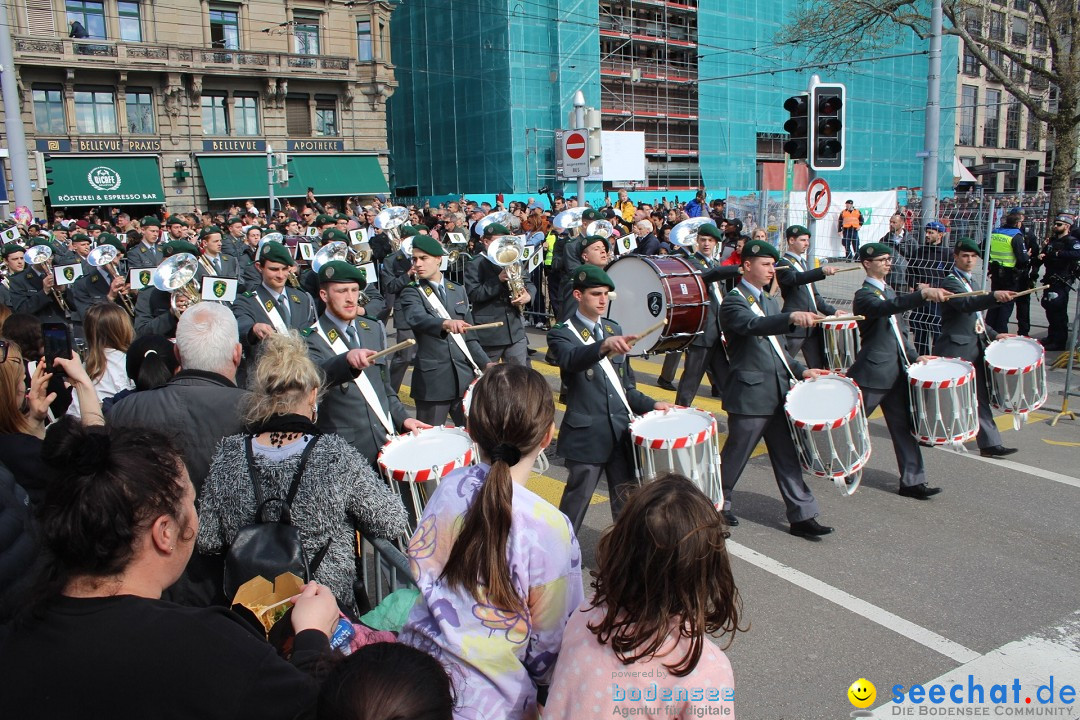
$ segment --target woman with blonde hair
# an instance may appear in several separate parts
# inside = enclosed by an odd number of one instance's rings
[[[216,453],[200,498],[200,526],[197,543],[198,551],[208,554],[223,553],[231,546],[241,528],[256,522],[257,494],[266,499],[291,497],[291,523],[298,528],[313,579],[331,588],[344,609],[354,613],[367,607],[367,597],[355,597],[356,563],[356,530],[369,537],[398,538],[406,531],[407,515],[400,497],[383,482],[360,453],[337,434],[324,434],[315,424],[322,382],[321,372],[309,359],[304,342],[294,331],[287,335],[273,334],[263,340],[259,359],[250,381],[251,396],[245,414],[246,432],[224,438]],[[281,503],[267,503],[270,513],[281,512]]]
[[[118,305],[111,303],[100,303],[89,307],[84,318],[84,331],[87,343],[86,371],[92,382],[100,400],[104,401],[122,391],[134,389],[134,384],[127,374],[126,365],[126,353],[134,338],[134,330],[130,316]],[[80,406],[76,394],[67,412],[77,418],[80,414]]]

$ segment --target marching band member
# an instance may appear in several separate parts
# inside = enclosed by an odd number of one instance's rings
[[[390,385],[387,358],[381,358],[371,363],[370,356],[386,348],[385,330],[379,321],[365,319],[360,313],[359,295],[366,285],[366,277],[363,270],[348,262],[330,261],[323,265],[318,273],[320,297],[326,308],[315,325],[300,333],[305,337],[312,360],[324,371],[326,392],[322,397],[317,420],[318,427],[342,436],[376,468],[379,450],[395,432],[405,432],[430,426],[411,418],[397,394]]]
[[[9,243],[4,245],[0,251],[6,269],[0,289],[0,303],[14,310],[14,301],[11,292],[12,281],[14,277],[25,269],[25,248],[17,243]]]
[[[222,252],[235,257],[239,260],[244,252],[247,245],[242,219],[234,216],[228,218],[225,224],[227,235],[223,235],[223,247]]]
[[[810,267],[810,259],[805,256],[810,244],[810,231],[802,225],[792,225],[786,229],[787,250],[777,265],[777,278],[784,301],[781,312],[808,311],[829,316],[836,315],[837,309],[825,301],[813,283],[835,274],[838,268],[830,266],[816,268]],[[794,357],[802,350],[804,359],[810,368],[827,368],[824,347],[823,329],[818,325],[808,327],[797,327],[787,334],[784,341],[789,354]],[[786,266],[789,270],[780,270]]]
[[[223,242],[222,232],[219,227],[211,225],[203,230],[199,236],[199,245],[201,249],[201,255],[199,272],[196,277],[199,281],[206,276],[238,278],[238,261],[236,257],[222,254]]]
[[[847,375],[861,387],[867,418],[880,404],[891,437],[900,472],[899,495],[924,500],[939,493],[941,488],[927,486],[925,468],[919,445],[910,432],[910,400],[906,370],[910,364],[924,359],[918,356],[907,330],[901,327],[895,315],[931,302],[942,302],[952,293],[944,289],[926,287],[911,293],[898,296],[885,282],[892,261],[892,250],[888,245],[869,243],[859,247],[858,257],[867,275],[862,286],[854,296],[853,313],[867,318],[859,322],[861,346]]]
[[[135,305],[135,316],[134,323],[136,336],[151,335],[161,335],[171,338],[175,336],[178,320],[183,311],[182,305],[174,310],[172,306],[172,294],[158,289],[150,283],[138,294]],[[198,256],[198,248],[186,241],[174,241],[163,244],[161,251],[165,259],[182,252]]]
[[[485,253],[473,257],[465,266],[464,283],[472,309],[474,319],[478,324],[501,321],[503,326],[476,332],[477,340],[491,361],[496,362],[500,359],[511,364],[531,366],[527,353],[528,345],[521,311],[537,291],[526,271],[521,267],[522,282],[525,289],[511,301],[508,280],[508,269],[495,264]],[[485,250],[502,237],[512,235],[506,227],[496,222],[485,227],[481,240]]]
[[[784,411],[784,401],[792,381],[813,378],[826,373],[819,369],[804,367],[784,349],[781,338],[795,327],[811,327],[819,316],[807,311],[780,312],[775,301],[764,289],[772,283],[779,254],[771,244],[760,240],[745,242],[742,253],[743,279],[727,296],[720,310],[720,321],[726,338],[731,370],[725,381],[723,397],[728,416],[728,435],[721,453],[721,472],[724,495],[723,516],[730,527],[739,524],[731,509],[733,491],[756,445],[764,438],[776,481],[785,505],[791,535],[810,538],[830,534],[833,529],[818,522],[819,506],[810,489],[805,482]]]
[[[156,216],[145,216],[140,222],[140,232],[142,236],[142,241],[136,248],[132,248],[127,255],[128,267],[133,269],[154,268],[164,259],[162,252],[158,245],[160,237],[160,222]]]
[[[94,269],[85,261],[91,250],[91,241],[88,235],[81,233],[76,233],[71,236],[70,245],[71,252],[74,254],[74,259],[70,264],[81,263],[83,275]]]
[[[254,291],[262,281],[261,274],[257,266],[257,256],[261,232],[257,227],[245,233],[237,246],[238,276],[240,291]],[[228,254],[228,243],[231,238],[225,237],[222,251]]]
[[[190,235],[186,221],[180,215],[176,214],[168,218],[166,222],[167,234],[166,241],[190,241]]]
[[[448,414],[459,427],[465,425],[461,400],[469,385],[489,363],[489,359],[475,338],[463,333],[473,323],[465,287],[445,280],[439,268],[446,251],[437,240],[422,234],[414,237],[412,253],[416,279],[402,290],[398,301],[406,322],[415,334],[417,349],[413,370],[411,394],[416,403],[418,420],[431,425],[443,425]]]
[[[625,336],[617,323],[603,317],[607,310],[609,292],[615,289],[613,282],[602,268],[587,262],[576,269],[571,281],[575,311],[567,321],[552,328],[546,336],[566,387],[567,406],[561,426],[557,448],[567,467],[568,477],[559,508],[570,520],[576,533],[580,528],[601,474],[607,478],[613,520],[617,517],[630,490],[637,486],[631,454],[629,425],[632,415],[673,407],[670,403],[656,401],[637,390],[632,370],[627,356],[633,336]]]
[[[24,263],[24,270],[10,276],[10,286],[12,309],[15,313],[26,313],[34,315],[43,322],[69,322],[68,313],[58,300],[59,297],[70,307],[69,289],[56,284],[55,277],[52,272]],[[39,239],[37,245],[50,245],[47,241]]]
[[[567,251],[575,250],[575,262],[566,261],[566,266],[574,270],[568,270],[560,288],[561,298],[559,305],[561,322],[572,316],[577,312],[578,304],[575,300],[573,283],[570,279],[576,275],[578,269],[583,265],[591,265],[602,268],[607,265],[611,256],[611,245],[608,239],[594,235],[584,237],[567,244]]]
[[[416,270],[411,255],[406,254],[404,249],[400,248],[385,257],[381,265],[380,276],[380,283],[387,304],[392,306],[396,339],[399,342],[416,337],[409,327],[403,311],[398,300],[405,287],[416,278]],[[404,376],[416,353],[415,348],[409,348],[393,355],[390,364],[391,385],[396,392],[400,389]],[[426,228],[415,228],[410,225],[402,225],[399,231],[401,239],[414,238],[423,231],[426,235]]]
[[[79,260],[69,247],[69,227],[60,221],[53,225],[51,233],[37,237],[35,244],[46,244],[53,250],[53,265],[66,265],[75,263]],[[71,222],[72,228],[75,222]]]
[[[999,337],[998,333],[986,324],[984,311],[999,304],[1015,300],[1015,291],[998,290],[987,295],[955,298],[941,305],[941,332],[933,346],[933,352],[936,356],[961,358],[973,364],[976,372],[976,390],[978,405],[979,429],[977,444],[983,457],[1001,457],[1015,453],[1017,448],[1005,448],[994,420],[990,403],[984,359],[984,351],[989,342]],[[978,245],[970,239],[963,238],[958,240],[953,250],[954,266],[941,284],[945,290],[958,294],[981,289],[981,282],[973,277],[972,272],[978,264],[981,255]]]
[[[72,284],[69,292],[71,299],[73,312],[81,319],[92,305],[105,302],[122,302],[119,296],[129,290],[124,271],[118,267],[115,276],[106,266],[94,267],[88,265],[83,275]],[[111,233],[102,233],[98,238],[98,246],[110,245],[119,251],[117,264],[122,265],[124,252],[121,242]]]
[[[715,225],[707,224],[699,228],[696,240],[696,252],[687,259],[707,274],[702,276],[709,293],[709,305],[704,332],[696,337],[686,351],[686,360],[676,396],[676,405],[690,406],[699,389],[703,377],[708,369],[713,384],[722,385],[728,371],[728,359],[721,338],[719,314],[722,301],[721,292],[714,283],[738,277],[741,272],[739,266],[721,266],[715,257],[716,246],[724,237]]]
[[[286,286],[287,279],[295,262],[288,250],[279,242],[267,241],[260,250],[254,266],[262,279],[255,289],[240,294],[233,305],[233,311],[238,323],[240,340],[244,345],[247,357],[251,358],[260,340],[276,332],[287,333],[289,329],[305,330],[316,321],[315,307],[311,296],[301,290]]]

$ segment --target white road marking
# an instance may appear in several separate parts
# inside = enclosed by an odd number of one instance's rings
[[[960,663],[967,663],[980,657],[979,653],[950,640],[928,629],[924,628],[894,614],[771,558],[750,548],[729,540],[726,545],[729,553],[818,596]]]
[[[1003,467],[1020,472],[1074,487],[1080,488],[1080,479],[1071,476],[1005,459],[993,458],[985,458],[978,454],[977,450],[966,452],[958,452],[939,445],[937,449],[956,455],[966,457],[993,465]]]

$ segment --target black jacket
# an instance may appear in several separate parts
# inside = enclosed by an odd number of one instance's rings
[[[33,520],[27,493],[16,481],[11,471],[0,464],[0,619],[6,616],[3,600],[12,596],[32,577],[31,569],[38,552],[38,544],[34,534]]]

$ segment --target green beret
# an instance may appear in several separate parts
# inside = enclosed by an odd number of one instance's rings
[[[275,262],[284,264],[288,266],[292,266],[296,264],[288,249],[282,243],[271,240],[263,243],[258,254],[257,262]]]
[[[3,245],[2,251],[0,251],[0,255],[5,259],[10,255],[19,252],[25,252],[26,248],[16,243],[10,243]]]
[[[188,253],[198,257],[200,253],[199,249],[191,243],[180,240],[175,240],[165,243],[162,247],[162,252],[164,257],[170,257],[177,254],[184,253]]]
[[[755,257],[771,257],[774,261],[778,261],[780,256],[776,248],[768,242],[759,240],[751,240],[744,244],[740,256],[742,260]]]
[[[51,230],[54,232],[58,231],[63,232],[69,232],[66,226],[59,222],[53,224]]]
[[[343,220],[348,221],[349,219],[348,215],[341,213],[336,213],[333,217],[334,220],[337,221]]]
[[[329,228],[322,233],[321,240],[324,245],[330,242],[337,241],[348,243],[350,243],[350,239],[347,234],[336,228]]]
[[[400,225],[399,235],[401,238],[414,237],[420,234],[418,226],[410,225]]]
[[[234,224],[243,224],[243,220],[239,217],[229,217],[226,222],[226,226],[230,226]]]
[[[102,226],[98,224],[91,224],[87,227],[89,231],[99,230],[103,230]]]
[[[102,233],[97,237],[98,246],[107,245],[111,246],[120,251],[121,255],[125,253],[125,248],[118,238],[114,234],[108,233]]]
[[[167,226],[171,226],[179,224],[184,227],[188,226],[186,221],[181,217],[177,215],[174,215],[167,220]]]
[[[796,238],[805,235],[811,235],[809,229],[801,225],[790,225],[785,231],[785,238]]]
[[[336,221],[332,217],[326,214],[318,214],[315,219],[313,224],[320,226],[326,224],[332,224]]]
[[[591,245],[597,242],[601,242],[604,243],[606,249],[610,251],[611,247],[607,239],[601,236],[595,235],[590,236],[586,236],[581,240],[580,249],[582,252]]]
[[[71,237],[70,242],[72,243],[85,242],[89,243],[90,239],[88,235],[81,233],[76,233]]]
[[[698,229],[698,234],[699,236],[703,235],[709,237],[722,241],[724,236],[716,225],[711,223],[701,225]]]
[[[870,260],[881,256],[893,254],[893,248],[888,245],[881,243],[868,243],[860,246],[858,256],[859,261]]]
[[[615,291],[615,286],[609,275],[601,268],[591,264],[587,263],[580,266],[574,271],[573,284],[573,289],[577,290],[603,286],[607,286],[611,291]]]
[[[484,236],[486,237],[511,235],[511,233],[504,225],[497,223],[491,223],[484,228]]]
[[[969,238],[961,238],[957,240],[953,249],[954,254],[958,254],[961,252],[973,252],[977,254],[981,254],[981,250],[976,242]]]
[[[140,221],[140,225],[144,227],[152,226],[159,227],[161,224],[159,219],[155,216],[144,216]]]
[[[427,235],[415,235],[413,242],[413,248],[418,249],[432,256],[442,256],[446,254],[445,248],[435,239]]]
[[[318,275],[319,286],[329,283],[358,283],[361,290],[365,288],[367,284],[365,270],[345,261],[334,260],[327,262],[320,267]]]
[[[582,213],[582,222],[586,223],[598,220],[604,219],[603,215],[595,209],[589,208]]]
[[[215,234],[223,234],[221,229],[217,226],[211,225],[202,230],[199,235],[199,239],[204,239],[210,235]]]

